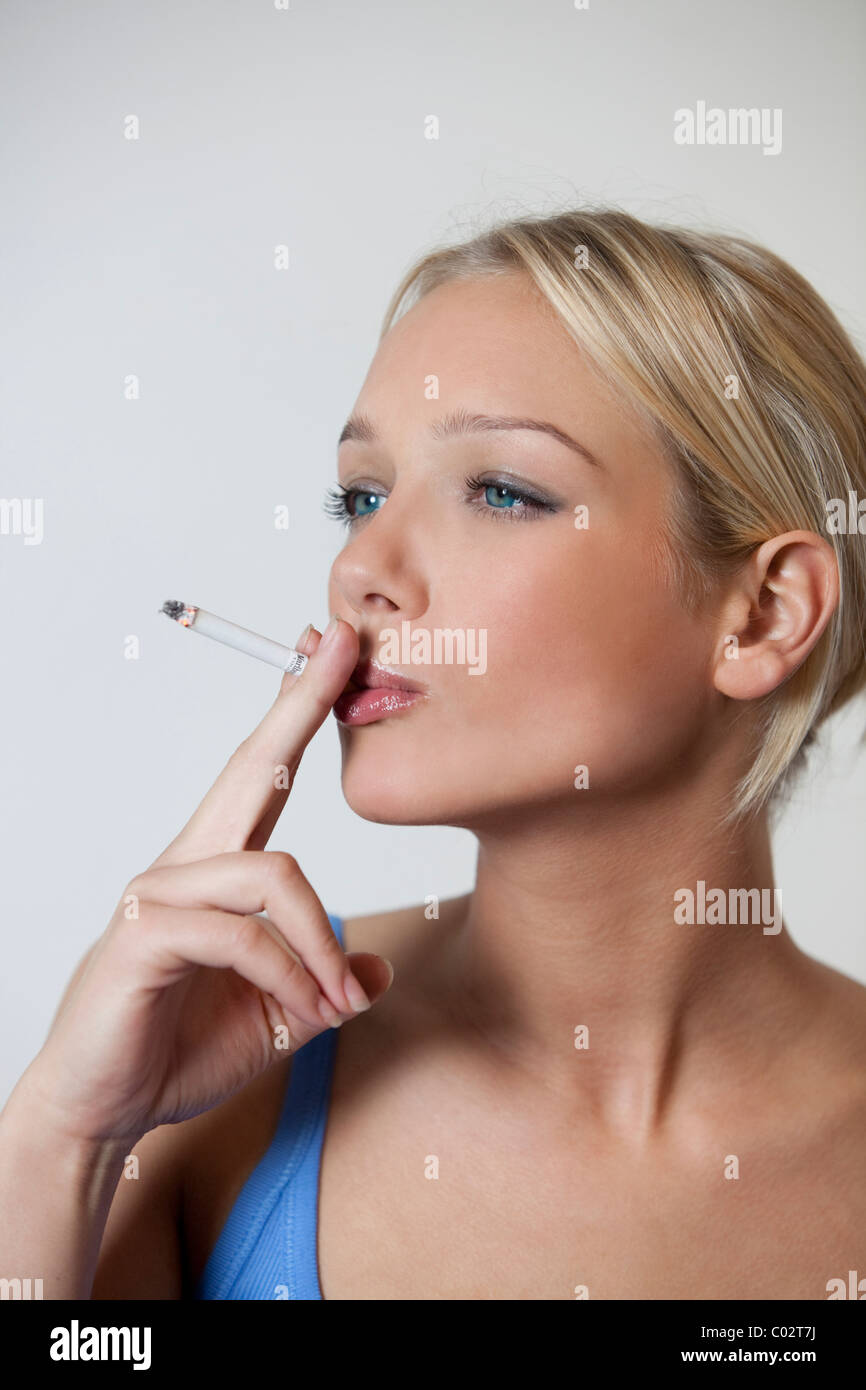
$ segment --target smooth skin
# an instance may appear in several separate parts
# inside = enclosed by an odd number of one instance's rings
[[[570,1299],[584,1287],[591,1298],[827,1297],[826,1281],[866,1266],[866,988],[799,951],[786,928],[771,936],[759,926],[677,925],[673,897],[680,887],[775,888],[766,817],[722,833],[718,819],[746,762],[750,701],[779,687],[813,649],[839,599],[835,556],[824,537],[800,530],[769,538],[699,615],[687,612],[659,557],[672,476],[645,424],[609,392],[529,282],[520,276],[443,286],[426,296],[385,336],[355,405],[378,436],[341,444],[340,482],[377,492],[333,566],[328,605],[353,621],[364,654],[376,655],[384,628],[486,628],[488,672],[480,678],[453,664],[406,670],[430,683],[425,703],[381,723],[341,729],[344,796],[355,811],[373,821],[461,825],[478,836],[475,888],[427,923],[420,908],[357,925],[354,935],[393,960],[397,984],[380,1009],[339,1039],[336,1086],[322,1170],[319,1264],[325,1297]],[[538,430],[441,438],[430,426],[457,409],[551,421],[592,454],[595,464]],[[507,518],[463,491],[467,473],[495,482],[504,468],[557,504],[556,512]],[[425,1178],[426,1155],[439,1156],[439,1180]],[[589,789],[574,789],[575,766],[588,767]],[[575,529],[575,507],[588,507],[589,528]],[[574,1048],[578,1026],[588,1026],[589,1048]]]
[[[465,826],[479,839],[476,884],[429,919],[422,905],[345,922],[345,947],[372,998],[394,965],[394,985],[339,1035],[319,1188],[319,1275],[325,1299],[827,1298],[827,1281],[866,1268],[866,989],[759,926],[677,925],[673,895],[682,887],[775,888],[765,816],[722,832],[718,817],[746,762],[750,701],[779,687],[816,644],[839,598],[835,559],[824,538],[801,530],[768,539],[700,614],[687,612],[665,570],[660,542],[672,478],[647,426],[601,381],[526,280],[516,275],[433,290],[397,323],[379,347],[356,404],[378,436],[340,445],[339,480],[380,500],[355,522],[332,568],[328,609],[342,615],[327,668],[295,728],[293,706],[315,664],[277,702],[267,756],[236,755],[230,793],[220,779],[186,830],[150,871],[185,870],[187,877],[151,877],[161,990],[176,988],[177,949],[215,952],[221,916],[262,911],[264,868],[255,869],[280,809],[262,768],[299,754],[359,657],[379,659],[385,629],[486,628],[486,675],[453,665],[401,668],[429,685],[425,699],[379,723],[340,729],[344,795],[355,812],[375,822]],[[148,1068],[140,1039],[120,1095],[112,1046],[96,1050],[83,1024],[96,1010],[117,1028],[117,971],[144,969],[138,953],[118,947],[74,987],[49,1039],[0,1117],[2,1212],[22,1207],[7,1264],[54,1269],[54,1297],[74,1286],[100,1298],[182,1298],[192,1291],[239,1190],[272,1138],[292,1061],[265,1056],[265,1027],[230,1069],[214,1067],[229,1031],[200,1026],[194,1105],[167,1065]],[[323,950],[305,964],[337,1006],[341,961],[324,937],[323,908],[293,863],[274,871],[287,905],[277,928]],[[437,438],[429,426],[454,410],[550,420],[592,453],[595,463],[538,430]],[[553,510],[508,517],[463,483],[468,473],[495,484],[505,471],[548,498]],[[34,1214],[62,1137],[82,1201],[49,1195],[50,1220]],[[58,1102],[73,1072],[67,1048],[97,1082]],[[314,1035],[313,993],[304,993],[295,1026]],[[118,1180],[130,1144],[142,1162],[139,1181]],[[142,1038],[157,1006],[132,1000]],[[589,507],[589,529],[574,528],[575,507]],[[254,982],[263,1001],[277,982],[261,974]],[[589,768],[589,788],[574,788],[575,766]],[[574,1047],[578,1027],[589,1028],[589,1048]]]

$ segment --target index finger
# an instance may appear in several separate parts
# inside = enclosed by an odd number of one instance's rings
[[[359,645],[356,631],[346,620],[334,618],[317,644],[313,628],[303,649],[312,654],[300,676],[284,675],[278,695],[257,727],[238,747],[185,826],[151,867],[187,863],[224,852],[264,848],[285,804],[306,744],[324,721],[358,661]]]

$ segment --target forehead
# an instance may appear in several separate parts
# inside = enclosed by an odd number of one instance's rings
[[[528,274],[518,271],[471,279],[450,281],[427,293],[396,322],[379,345],[354,407],[386,428],[398,411],[401,420],[429,416],[433,399],[449,407],[541,417],[578,436],[598,456],[637,451],[657,458],[658,445],[638,413],[604,381]]]

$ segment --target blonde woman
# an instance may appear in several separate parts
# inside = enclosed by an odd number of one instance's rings
[[[864,688],[865,539],[826,524],[831,500],[866,496],[866,371],[847,335],[814,290],[775,254],[736,238],[650,225],[616,210],[517,219],[423,258],[396,290],[375,356],[339,446],[339,483],[327,504],[349,527],[330,576],[331,626],[301,639],[312,659],[301,677],[286,677],[266,718],[234,754],[182,833],[122,893],[113,920],[79,967],[46,1040],[0,1117],[3,1273],[45,1271],[45,1296],[114,1299],[827,1299],[836,1279],[862,1266],[866,1223],[866,990],[797,948],[782,919],[767,825],[788,778],[823,719]],[[332,710],[338,723],[347,803],[373,822],[467,827],[479,840],[476,884],[461,898],[417,905],[345,921],[328,912],[291,855],[265,848],[287,793],[274,788],[274,767],[292,769]],[[442,656],[457,631],[482,663]]]

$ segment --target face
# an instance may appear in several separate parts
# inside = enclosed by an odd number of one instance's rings
[[[344,795],[358,815],[384,823],[476,825],[551,801],[573,808],[656,791],[698,759],[719,697],[709,676],[712,638],[704,620],[689,616],[660,565],[658,549],[672,481],[667,464],[645,426],[606,388],[527,277],[518,274],[446,284],[428,294],[395,324],[379,347],[353,410],[372,426],[376,438],[348,438],[339,448],[338,474],[352,519],[331,573],[328,604],[358,630],[361,654],[427,686],[427,695],[369,724],[340,725]],[[529,427],[448,433],[436,423],[456,413],[547,422],[568,439]],[[403,651],[382,644],[389,631],[411,641]],[[588,787],[575,789],[575,768],[585,767]]]

